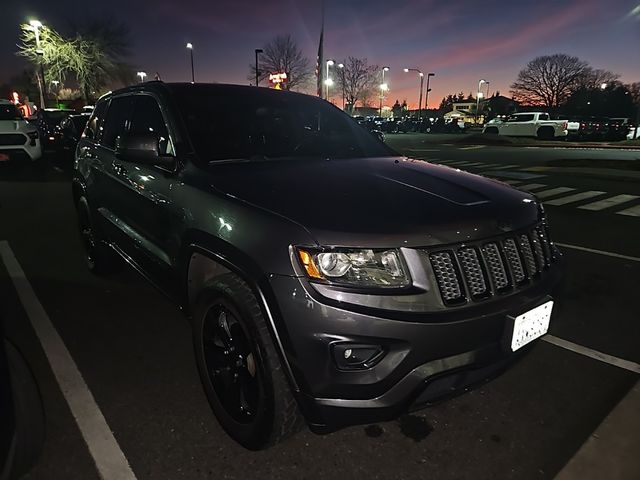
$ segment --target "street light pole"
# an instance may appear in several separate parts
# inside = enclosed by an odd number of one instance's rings
[[[56,107],[59,108],[59,90],[60,92],[59,86],[60,82],[57,80],[53,80],[51,83],[55,86],[56,102]]]
[[[344,67],[345,67],[343,63],[339,63],[337,66],[341,71],[342,94],[342,106],[343,112],[345,109],[345,76]]]
[[[261,72],[259,70],[259,64],[258,60],[259,54],[263,53],[263,49],[255,49],[255,78],[256,86],[259,86],[259,77]]]
[[[31,20],[29,23],[35,34],[36,46],[36,54],[41,55],[42,57],[40,63],[40,78],[38,84],[40,92],[40,106],[42,110],[46,107],[45,100],[45,92],[46,86],[44,76],[44,69],[43,65],[44,61],[44,51],[40,45],[40,38],[39,29],[43,27],[43,25],[40,21],[36,20]]]
[[[416,68],[404,68],[404,72],[407,73],[411,71],[417,72],[420,78],[419,98],[418,107],[418,120],[420,120],[422,116],[422,102],[423,88],[424,76],[423,72]]]
[[[381,71],[382,79],[380,86],[380,101],[379,116],[382,117],[382,112],[384,96],[384,92],[388,90],[388,86],[385,82],[385,72],[389,71],[391,67],[385,66],[384,66]]]
[[[431,91],[430,86],[430,78],[436,75],[434,74],[436,73],[428,73],[427,76],[427,81],[425,97],[425,113],[428,109],[428,102],[429,92]]]
[[[190,83],[195,83],[194,68],[193,49],[193,44],[189,42],[189,43],[186,44],[186,48],[190,51],[191,70],[192,76],[192,82]]]
[[[335,60],[330,59],[326,61],[326,67],[325,88],[325,99],[330,102],[329,95],[329,87],[333,85],[333,80],[329,77],[330,67],[335,64]]]
[[[478,124],[479,106],[480,97],[482,96],[481,87],[482,84],[487,82],[483,79],[480,79],[478,83],[478,88],[477,93],[475,122],[476,126]]]

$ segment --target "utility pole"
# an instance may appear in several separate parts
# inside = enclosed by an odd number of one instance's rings
[[[263,49],[255,49],[255,85],[259,87],[259,77],[260,75],[258,58],[259,54],[263,53]]]

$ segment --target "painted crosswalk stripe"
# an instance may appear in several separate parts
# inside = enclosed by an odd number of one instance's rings
[[[545,202],[545,205],[551,205],[558,206],[573,203],[591,198],[605,194],[607,192],[597,191],[587,191],[574,194]]]
[[[553,188],[548,190],[544,190],[536,193],[537,198],[547,198],[553,196],[559,195],[565,193],[576,190],[575,188],[567,187],[556,187],[558,188]]]
[[[636,205],[636,206],[621,211],[615,212],[618,214],[622,215],[640,217],[640,205]]]
[[[640,197],[635,195],[622,194],[612,197],[584,205],[577,208],[587,210],[594,211],[599,211],[607,208],[634,200]]]
[[[522,185],[518,187],[520,189],[530,191],[548,186],[544,184],[531,183],[531,184]]]

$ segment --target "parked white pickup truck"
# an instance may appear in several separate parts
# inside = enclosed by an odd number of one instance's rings
[[[550,140],[556,138],[566,138],[567,134],[567,120],[550,120],[549,114],[540,112],[515,113],[509,117],[504,122],[485,126],[482,133],[493,134],[497,134],[507,136],[522,136],[535,137]]]

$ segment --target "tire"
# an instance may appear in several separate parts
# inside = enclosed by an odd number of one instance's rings
[[[78,226],[84,252],[85,260],[88,270],[97,275],[102,275],[114,272],[120,269],[122,263],[113,250],[105,243],[103,235],[98,230],[93,222],[90,208],[86,197],[80,196],[77,202]]]
[[[541,140],[553,140],[555,135],[554,136],[554,131],[552,128],[544,127],[540,128],[537,132],[537,138]]]
[[[11,386],[13,397],[15,424],[15,446],[9,478],[19,478],[30,470],[39,458],[45,440],[45,421],[43,405],[37,384],[33,375],[21,354],[10,342],[5,340],[5,346],[11,379]]]
[[[229,274],[220,277],[205,287],[198,297],[193,315],[193,333],[195,356],[205,393],[212,409],[223,429],[235,440],[249,450],[260,450],[279,443],[297,432],[305,425],[290,389],[268,327],[256,298],[247,284],[237,276]]]
[[[490,127],[485,130],[485,134],[494,135],[498,135],[499,133],[498,128],[494,127]]]

